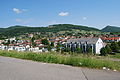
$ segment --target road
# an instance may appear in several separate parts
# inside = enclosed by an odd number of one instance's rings
[[[93,69],[84,68],[76,67],[66,66],[68,65],[53,64],[37,62],[32,61],[28,60],[15,59],[15,58],[4,57],[0,56],[0,80],[120,80],[120,72],[109,71]]]

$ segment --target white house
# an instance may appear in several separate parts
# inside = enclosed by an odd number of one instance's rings
[[[8,46],[8,50],[7,48],[8,51],[13,50],[15,50],[15,46]]]
[[[48,52],[48,49],[46,48],[42,48],[42,52]]]
[[[0,45],[0,49],[3,50],[7,50],[8,48],[8,46],[4,45]]]
[[[102,38],[80,38],[76,39],[71,39],[67,40],[66,44],[65,42],[65,47],[69,47],[71,50],[72,52],[73,50],[74,52],[77,47],[81,48],[81,49],[83,53],[87,52],[87,50],[89,47],[90,49],[91,47],[92,53],[99,54],[100,54],[100,50],[103,46],[104,48],[104,44],[102,40],[100,39]]]
[[[22,46],[15,46],[15,50],[18,51],[22,51],[22,52],[26,51],[26,48]]]
[[[51,51],[56,51],[57,49],[56,48],[52,48]]]
[[[39,49],[39,47],[35,47],[33,48],[29,48],[29,51],[36,52],[40,52]]]

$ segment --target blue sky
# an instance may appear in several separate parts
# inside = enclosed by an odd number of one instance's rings
[[[7,27],[15,25],[23,25],[36,27],[47,26],[53,24],[60,24],[58,23],[67,24],[73,24],[84,25],[101,29],[102,28],[108,25],[116,26],[120,26],[120,0],[1,0],[0,3],[0,27]]]

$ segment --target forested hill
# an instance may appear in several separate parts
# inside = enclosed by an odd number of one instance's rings
[[[106,32],[120,32],[120,27],[112,26],[106,26],[106,27],[101,30],[101,31]]]
[[[54,25],[51,25],[47,27],[33,27],[19,26],[13,26],[6,28],[0,28],[0,35],[7,36],[12,36],[10,37],[20,35],[25,33],[38,32],[54,32],[65,31],[69,31],[73,29],[83,30],[88,31],[98,31],[100,30],[95,28],[84,26],[75,25],[69,24],[58,24]]]
[[[49,28],[50,28],[57,31],[62,31],[60,30],[64,31],[74,29],[76,29],[88,31],[98,31],[100,30],[92,27],[82,26],[78,25],[66,24],[57,24],[55,25],[50,25]]]

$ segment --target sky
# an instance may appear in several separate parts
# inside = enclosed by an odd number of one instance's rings
[[[108,25],[116,26],[120,26],[120,0],[0,0],[0,28],[13,26],[16,25],[20,25],[36,27],[42,27],[54,24],[70,24],[81,25],[98,28],[98,29],[102,29],[104,27]]]

